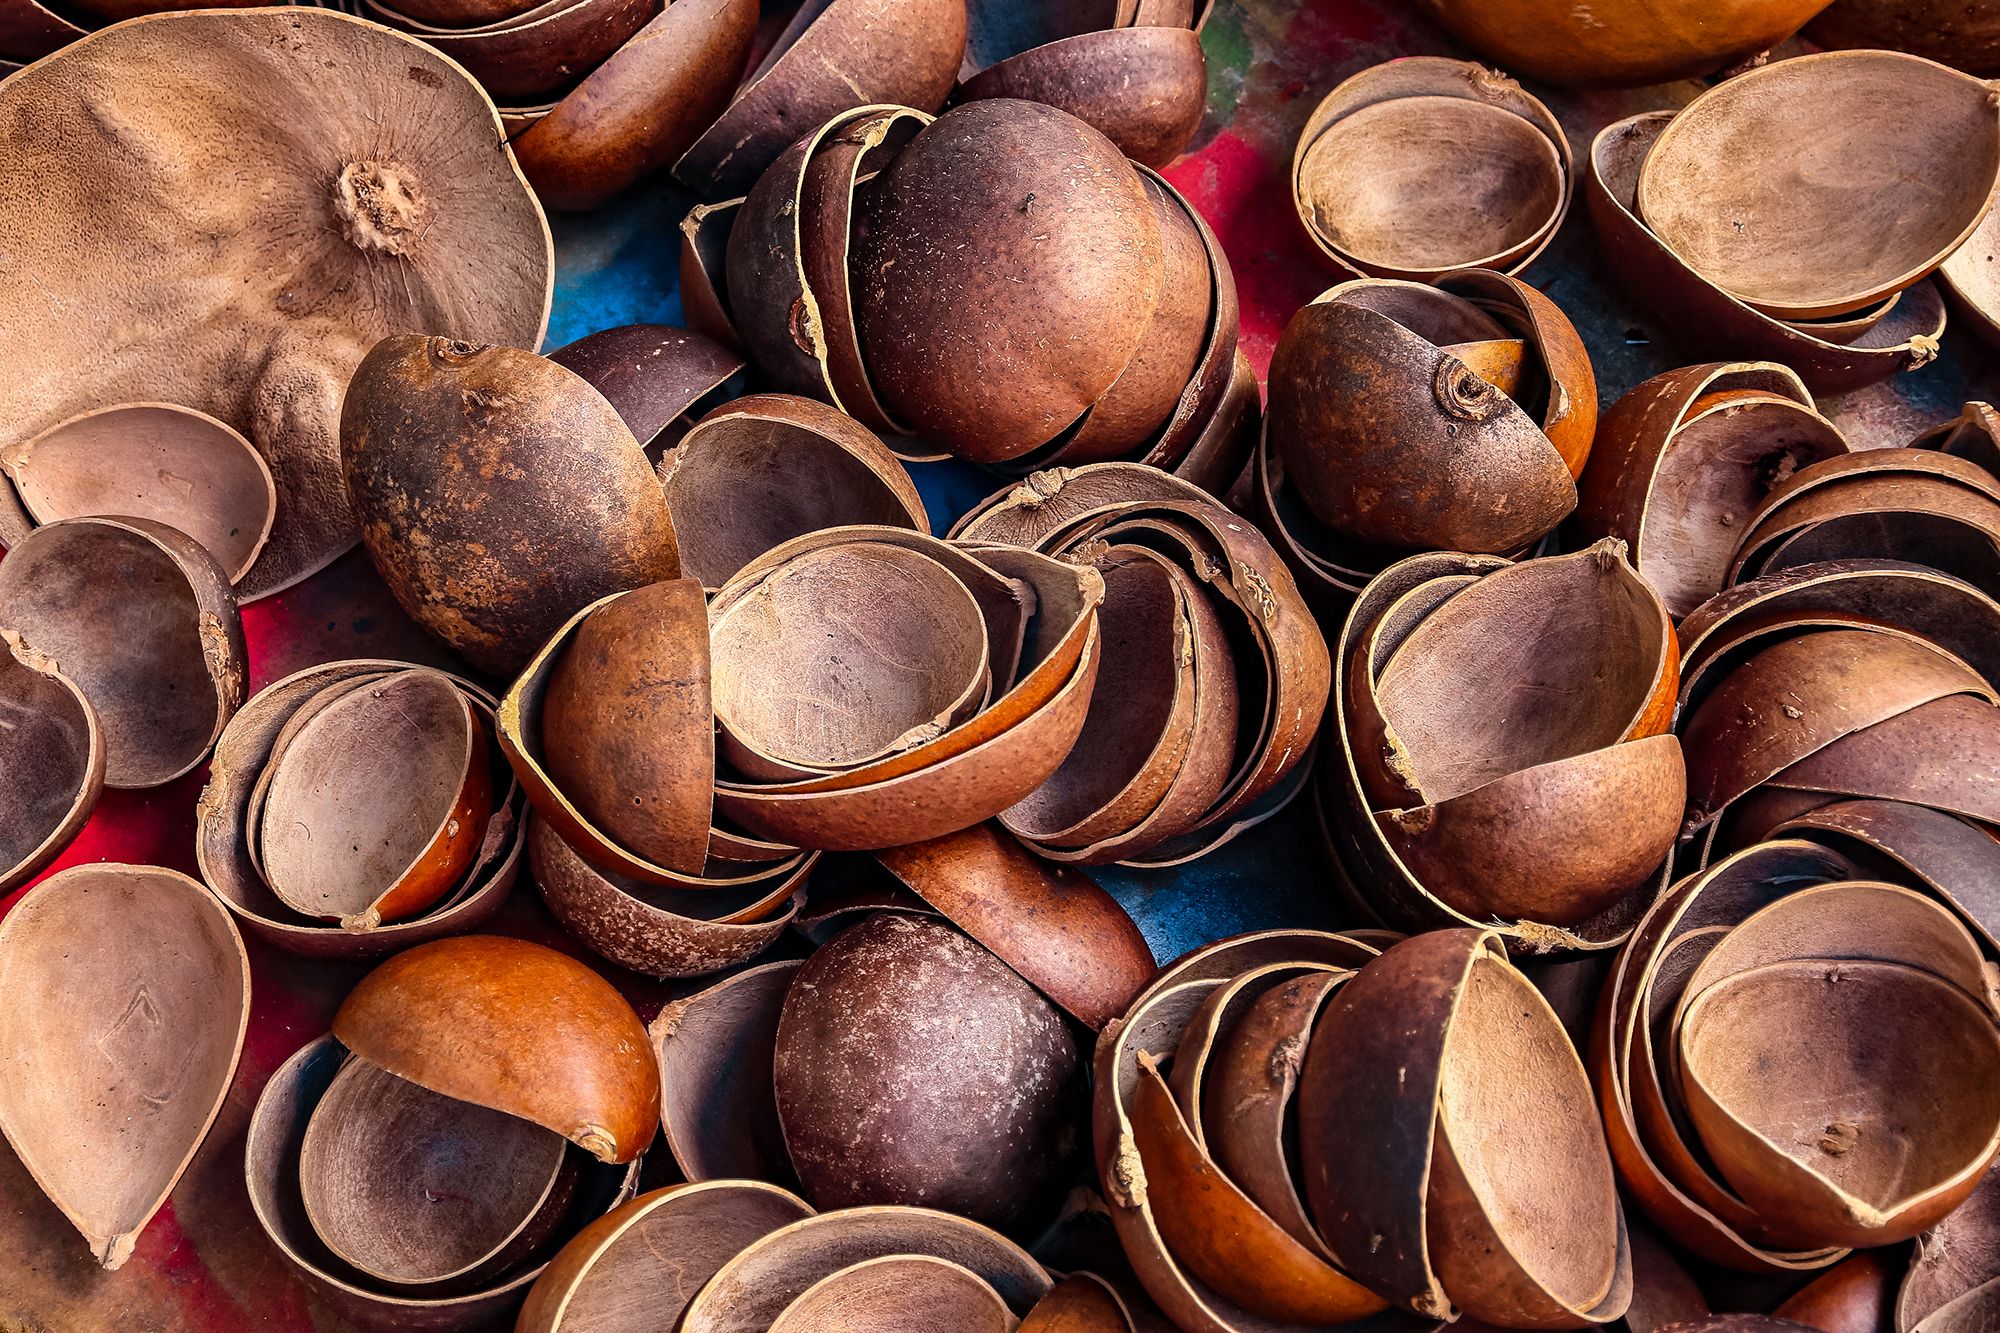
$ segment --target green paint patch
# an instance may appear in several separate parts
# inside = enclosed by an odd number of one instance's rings
[[[1226,124],[1232,119],[1253,61],[1253,51],[1242,9],[1234,5],[1220,6],[1203,29],[1202,44],[1208,64],[1208,111],[1216,121]]]

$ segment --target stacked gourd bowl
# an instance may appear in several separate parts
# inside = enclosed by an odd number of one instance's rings
[[[1972,1333],[2000,1312],[2000,414],[2000,222],[2000,5],[1984,0],[1381,0],[1299,8],[1162,1],[391,0],[244,9],[0,0],[0,891],[0,1131],[28,1181],[0,1224],[0,1327],[152,1328],[194,1265],[270,1326],[587,1333],[1233,1333],[1621,1326],[1625,1333]],[[614,248],[649,314],[577,336],[576,264]],[[1313,35],[1332,12],[1390,35],[1374,46]],[[110,859],[143,826],[150,865]]]

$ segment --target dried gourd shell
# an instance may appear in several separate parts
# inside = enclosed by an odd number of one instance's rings
[[[409,668],[409,663],[357,660],[317,665],[261,689],[231,721],[217,744],[208,784],[196,809],[196,855],[203,879],[249,933],[274,946],[310,956],[355,958],[382,954],[445,935],[477,928],[503,905],[518,869],[524,835],[519,787],[491,757],[493,807],[476,858],[458,886],[433,910],[411,919],[384,923],[365,931],[345,931],[336,924],[301,915],[274,895],[258,863],[257,796],[269,793],[265,774],[294,721],[328,695]],[[484,730],[491,730],[493,700],[484,690],[458,677],[450,678],[474,709]]]
[[[1688,1113],[1723,1177],[1763,1216],[1774,1239],[1795,1244],[1888,1244],[1920,1232],[1956,1207],[1975,1188],[2000,1147],[2000,1035],[1983,1002],[1935,974],[1896,964],[1815,959],[1767,964],[1715,982],[1694,998],[1681,1022],[1680,1056]],[[1828,1119],[1818,1139],[1802,1138],[1797,1102],[1800,1097]],[[1863,1025],[1890,1024],[1882,1040],[1853,1041]],[[1919,1117],[1897,1112],[1914,1097],[1926,1108]],[[1768,1089],[1782,1085],[1793,1102],[1781,1107]],[[1742,1077],[1748,1067],[1761,1071],[1757,1081]]]
[[[517,349],[405,335],[382,339],[357,369],[341,410],[342,465],[369,554],[404,610],[476,666],[500,674],[518,670],[575,609],[609,594],[679,576],[672,521],[646,457],[612,406],[582,378],[548,360]],[[566,462],[557,486],[543,463],[558,452]]]
[[[782,1189],[748,1180],[719,1180],[673,1186],[638,1196],[583,1228],[551,1261],[529,1293],[515,1326],[518,1333],[620,1333],[661,1322],[671,1326],[710,1277],[745,1247],[776,1230],[811,1215],[812,1209]]]
[[[104,785],[116,788],[151,788],[185,775],[201,763],[246,695],[246,651],[235,597],[222,570],[191,537],[150,520],[91,517],[47,523],[13,547],[0,567],[0,621],[80,687],[99,721],[105,749]]]
[[[1766,836],[1803,838],[1827,844],[1864,864],[1878,857],[1897,869],[1896,879],[1911,877],[1937,899],[1951,907],[1984,942],[1987,949],[2000,948],[2000,898],[1994,887],[2000,884],[2000,843],[1976,826],[1943,811],[1899,801],[1881,800],[1832,800],[1775,824]]]
[[[1747,849],[1679,883],[1650,908],[1615,963],[1594,1023],[1591,1056],[1605,1128],[1622,1185],[1672,1240],[1703,1259],[1742,1271],[1775,1273],[1809,1271],[1836,1263],[1846,1252],[1837,1248],[1787,1252],[1763,1247],[1744,1234],[1748,1211],[1695,1161],[1677,1132],[1665,1132],[1656,1115],[1662,1104],[1651,1044],[1654,1012],[1667,997],[1652,994],[1675,950],[1716,934],[1794,889],[1846,878],[1853,867],[1835,852],[1794,840],[1779,840]]]
[[[844,1322],[872,1329],[950,1328],[968,1333],[1012,1333],[1018,1323],[1001,1296],[978,1275],[956,1263],[924,1255],[892,1255],[863,1260],[819,1279],[792,1301],[769,1326],[772,1333],[808,1333]]]
[[[245,577],[270,536],[278,498],[268,466],[249,441],[227,424],[205,414],[169,404],[141,403],[97,409],[72,418],[0,450],[0,461],[29,516],[38,524],[78,516],[114,514],[146,518],[187,533],[204,547],[235,584]]]
[[[1651,230],[1698,274],[1757,309],[1782,318],[1811,318],[1855,311],[1922,278],[1959,247],[1983,218],[2000,174],[2000,121],[1985,83],[1938,64],[1896,52],[1834,52],[1779,61],[1715,87],[1674,117],[1648,152],[1638,180],[1638,212]],[[1889,183],[1924,160],[1952,164],[1919,199]]]
[[[239,934],[215,897],[186,876],[158,867],[92,863],[53,875],[14,903],[0,927],[0,982],[9,998],[0,1020],[0,1130],[36,1183],[82,1233],[98,1263],[115,1270],[131,1256],[138,1234],[164,1203],[219,1113],[235,1072],[250,1012],[250,965]]]
[[[1395,944],[1341,988],[1313,1032],[1298,1090],[1301,1164],[1313,1215],[1332,1247],[1370,1287],[1422,1313],[1442,1317],[1456,1309],[1492,1323],[1576,1327],[1622,1316],[1631,1294],[1631,1260],[1611,1165],[1587,1077],[1557,1018],[1489,932],[1452,929]],[[1526,1084],[1539,1090],[1531,1099],[1501,1092]],[[1379,1021],[1389,1011],[1402,1015],[1393,1025]]]
[[[1198,31],[1187,26],[1146,25],[1102,29],[1066,35],[997,60],[972,73],[962,71],[957,97],[962,102],[995,98],[1013,98],[1055,106],[1100,130],[1128,157],[1149,167],[1162,168],[1179,156],[1198,130],[1207,102],[1207,68]]]
[[[832,1207],[924,1199],[976,1220],[1012,1221],[1038,1201],[1070,1146],[1070,1116],[1080,1082],[1077,1051],[1056,1010],[992,954],[946,925],[930,920],[881,914],[845,931],[817,951],[791,982],[779,1024],[774,1065],[779,1114],[790,1156],[808,1197]]]
[[[1475,272],[1446,278],[1439,288],[1369,278],[1335,287],[1291,318],[1273,356],[1267,422],[1272,447],[1313,513],[1361,551],[1414,546],[1508,553],[1538,540],[1575,507],[1575,486],[1596,420],[1595,383],[1573,326],[1538,293],[1512,279]],[[1450,349],[1458,344],[1506,337],[1510,324],[1533,343],[1542,398],[1519,403],[1479,376]]]
[[[522,171],[546,207],[573,211],[599,208],[643,178],[673,163],[727,104],[730,83],[747,58],[756,31],[756,0],[677,0],[656,13],[535,122],[514,134],[512,146]]]
[[[1770,360],[1792,367],[1815,393],[1849,391],[1928,364],[1937,357],[1947,314],[1935,284],[1925,279],[1905,289],[1894,308],[1866,332],[1845,343],[1829,341],[1811,324],[1787,323],[1753,308],[1702,277],[1647,228],[1638,213],[1637,192],[1641,167],[1654,141],[1673,117],[1671,112],[1647,112],[1609,125],[1593,139],[1584,193],[1600,247],[1614,275],[1640,305],[1669,327],[1679,342],[1713,358]]]
[[[0,661],[0,717],[8,721],[0,731],[0,828],[0,893],[9,892],[36,874],[76,836],[90,816],[103,784],[106,744],[95,713],[81,689],[13,631],[0,631],[8,655]]]
[[[1615,536],[1627,542],[1639,573],[1655,586],[1677,620],[1725,587],[1735,544],[1770,491],[1803,468],[1850,450],[1838,428],[1819,413],[1796,374],[1775,363],[1719,363],[1685,368],[1649,380],[1624,395],[1601,420],[1588,465],[1579,481],[1579,505],[1571,525],[1583,537]]]
[[[323,1036],[304,1047],[281,1065],[266,1084],[250,1117],[245,1150],[246,1180],[251,1209],[273,1246],[295,1269],[316,1298],[344,1318],[367,1326],[420,1327],[437,1330],[465,1330],[486,1326],[510,1314],[543,1269],[536,1262],[463,1293],[395,1292],[367,1282],[325,1247],[307,1215],[299,1182],[302,1140],[316,1108],[331,1083],[351,1057],[332,1036]],[[606,1166],[579,1152],[574,1201],[567,1226],[599,1216],[631,1197],[639,1176],[640,1162]]]
[[[1423,8],[1461,40],[1505,68],[1555,84],[1580,87],[1649,85],[1706,74],[1778,45],[1822,8],[1822,0],[1731,0],[1621,0],[1583,13],[1553,0],[1424,0]]]
[[[610,985],[581,963],[540,945],[495,936],[464,936],[420,945],[377,966],[350,994],[333,1020],[333,1034],[356,1055],[435,1092],[521,1117],[562,1135],[607,1163],[630,1162],[646,1148],[658,1117],[659,1082],[638,1017]]]
[[[1891,1305],[1895,1276],[1880,1254],[1864,1250],[1848,1257],[1801,1288],[1773,1311],[1773,1316],[1821,1329],[1884,1329],[1891,1326]]]
[[[770,393],[739,398],[705,415],[662,460],[659,471],[680,544],[684,571],[710,589],[718,589],[754,559],[796,537],[832,527],[852,525],[900,526],[928,533],[930,522],[913,481],[896,456],[871,432],[841,412],[809,399]]]
[[[82,411],[116,402],[167,401],[208,413],[248,435],[272,468],[281,506],[270,542],[242,584],[245,597],[262,596],[306,577],[352,545],[356,530],[339,483],[337,421],[343,388],[375,339],[410,327],[533,347],[544,330],[553,282],[552,242],[539,209],[505,148],[491,103],[459,66],[410,37],[329,10],[280,8],[155,15],[88,36],[30,74],[7,80],[0,120],[25,142],[72,144],[71,152],[10,154],[0,195],[0,232],[8,236],[5,286],[25,294],[5,312],[0,447],[32,436]],[[128,210],[123,202],[147,197],[197,201],[185,209]],[[201,295],[220,273],[229,275],[233,299],[219,304]],[[259,191],[215,192],[214,180],[266,181]],[[117,119],[126,134],[104,136],[97,115]],[[331,83],[320,75],[329,63],[349,75]],[[190,266],[186,255],[204,246],[205,262]],[[142,65],[158,77],[125,77]]]
[[[408,32],[462,65],[498,103],[529,106],[562,93],[575,81],[575,71],[592,69],[620,48],[654,15],[653,0],[545,0],[517,16],[473,27],[435,26],[409,19],[381,0],[363,0],[364,15]]]
[[[1488,267],[1512,273],[1531,263],[1553,236],[1569,204],[1573,182],[1568,141],[1549,109],[1505,76],[1468,62],[1419,55],[1372,66],[1337,85],[1315,109],[1300,134],[1291,165],[1293,202],[1305,232],[1332,267],[1360,276],[1428,281],[1456,269]]]
[[[942,106],[952,87],[965,37],[964,0],[811,0],[800,8],[724,111],[679,160],[674,173],[702,194],[725,195],[743,191],[798,137],[798,126],[819,124],[852,107],[879,104],[904,105],[932,113]]]
[[[995,462],[1022,455],[1052,440],[1104,395],[1131,360],[1159,302],[1158,217],[1136,171],[1102,134],[1054,107],[1003,99],[968,103],[924,129],[879,177],[864,209],[866,225],[851,260],[862,352],[883,405],[926,440],[974,461]],[[982,311],[983,332],[972,340],[960,336],[968,310]]]
[[[759,965],[731,975],[702,991],[665,1005],[649,1028],[662,1086],[662,1127],[668,1149],[684,1175],[693,1182],[734,1178],[794,1183],[773,1089],[773,1060],[781,1011],[787,991],[802,962],[788,960]]]
[[[1108,893],[1078,871],[1030,855],[1019,843],[989,823],[934,840],[880,851],[876,857],[889,872],[1089,1028],[1099,1030],[1120,1012],[1156,971],[1150,947],[1130,917]]]
[[[745,368],[742,355],[702,334],[666,325],[634,324],[597,331],[551,352],[548,358],[585,379],[612,405],[636,440],[650,452],[673,442],[688,423],[682,420],[698,403]]]
[[[305,916],[337,919],[345,929],[363,930],[424,913],[461,882],[477,858],[493,808],[489,741],[473,705],[447,676],[417,669],[393,675],[345,694],[311,716],[266,771],[271,778],[258,828],[253,831],[265,879],[280,900]]]
[[[1940,8],[1920,0],[1838,0],[1808,25],[1806,36],[1823,47],[1902,50],[1982,75],[2000,74],[2000,14],[1988,0],[1970,0],[1964,4]]]
[[[678,890],[640,883],[590,864],[562,839],[547,820],[537,815],[529,822],[528,847],[530,870],[546,904],[565,930],[617,965],[656,977],[684,977],[719,971],[762,953],[779,939],[795,917],[803,884],[817,858],[809,855],[741,886]]]
[[[1051,1289],[1047,1272],[1013,1242],[972,1220],[925,1208],[881,1206],[822,1213],[770,1233],[747,1246],[721,1268],[689,1305],[681,1325],[682,1333],[722,1333],[728,1329],[765,1328],[819,1280],[852,1265],[877,1258],[918,1255],[955,1262],[992,1288],[1016,1315],[1024,1314]]]
[[[1995,276],[1996,249],[2000,247],[2000,225],[1994,224],[1991,211],[1972,233],[1939,267],[1937,276],[1961,318],[1990,347],[2000,346],[2000,282]]]
[[[2000,1191],[1994,1188],[1995,1173],[1991,1171],[1961,1206],[1919,1236],[1896,1296],[1893,1325],[1898,1333],[1909,1333],[1935,1313],[1989,1282],[1995,1258],[2000,1256]]]
[[[575,1164],[567,1161],[569,1146],[560,1136],[511,1115],[442,1096],[357,1059],[349,1059],[328,1086],[305,1129],[300,1156],[300,1196],[315,1231],[334,1253],[373,1280],[397,1286],[430,1287],[449,1283],[464,1289],[500,1277],[541,1250],[560,1222],[575,1185]]]
[[[731,349],[740,349],[741,343],[730,313],[726,281],[726,248],[733,224],[745,200],[740,197],[711,204],[697,204],[680,222],[682,237],[678,268],[678,284],[682,294],[683,317],[692,329]]]

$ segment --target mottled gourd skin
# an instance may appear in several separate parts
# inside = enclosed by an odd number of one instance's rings
[[[484,672],[511,675],[578,609],[611,594],[679,576],[678,551],[664,496],[642,450],[610,404],[573,373],[530,352],[405,335],[384,339],[364,360],[349,388],[342,415],[342,462],[363,542],[398,602],[419,622]]]
[[[867,1204],[922,1205],[1005,1226],[1039,1202],[1052,1173],[1068,1154],[1075,1129],[1081,1059],[1056,1009],[983,947],[937,921],[882,914],[870,918],[819,948],[790,987],[780,1022],[775,1067],[779,1111],[788,1149],[809,1198],[823,1210]]]

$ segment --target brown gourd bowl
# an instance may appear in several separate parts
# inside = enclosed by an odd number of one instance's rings
[[[341,452],[347,487],[369,554],[400,605],[427,629],[481,670],[497,674],[517,672],[573,611],[612,593],[679,576],[672,520],[646,456],[612,405],[580,376],[528,351],[400,334],[380,341],[357,370],[341,409]],[[558,482],[542,464],[554,451],[566,460]]]
[[[366,1327],[447,1331],[481,1327],[509,1314],[544,1268],[535,1261],[464,1291],[395,1290],[367,1277],[334,1254],[320,1238],[306,1210],[300,1172],[303,1140],[326,1093],[344,1066],[355,1059],[329,1034],[309,1043],[284,1063],[266,1084],[251,1115],[245,1148],[247,1184],[251,1208],[268,1238],[318,1299],[342,1316]],[[609,1165],[578,1153],[573,1200],[556,1233],[562,1240],[632,1196],[642,1162]]]
[[[0,711],[13,721],[0,735],[0,808],[7,812],[0,822],[0,893],[10,892],[36,874],[62,851],[87,822],[103,786],[106,744],[95,712],[81,689],[45,657],[10,631],[0,631],[8,653],[0,663]]]
[[[746,365],[741,354],[700,333],[667,325],[633,324],[598,330],[549,353],[549,359],[587,380],[611,405],[653,461],[691,428],[693,410],[719,393]]]
[[[570,212],[602,207],[640,180],[672,165],[725,109],[735,75],[747,60],[755,34],[758,6],[754,0],[677,0],[652,14],[637,31],[556,101],[508,134],[522,172],[546,207]]]
[[[413,667],[399,661],[351,660],[314,666],[266,686],[236,714],[218,742],[207,785],[196,810],[195,853],[203,880],[249,933],[281,949],[316,957],[368,958],[479,926],[503,905],[518,872],[525,834],[522,794],[487,738],[495,732],[492,696],[467,680],[422,668],[423,675],[445,678],[472,711],[490,809],[470,860],[428,908],[397,920],[394,914],[367,926],[364,915],[372,899],[363,900],[356,930],[286,903],[267,880],[261,825],[273,780],[272,766],[300,730],[298,723],[354,691],[364,691]],[[383,760],[364,743],[359,760],[351,748],[342,753],[371,778],[380,775]],[[460,851],[469,827],[462,823],[460,836],[439,839]],[[366,880],[361,893],[377,893],[386,885]],[[461,769],[461,781],[477,789],[478,779]],[[396,814],[401,806],[375,814]]]
[[[277,510],[277,492],[268,466],[248,440],[227,424],[203,413],[169,404],[135,403],[96,409],[68,419],[0,451],[0,462],[27,517],[37,524],[73,517],[110,514],[143,517],[188,534],[204,547],[233,583],[241,583],[268,541]],[[11,543],[20,534],[1,532]]]
[[[872,760],[831,766],[820,772],[784,763],[739,742],[729,748],[732,761],[774,775],[763,779],[748,771],[731,774],[716,789],[718,810],[763,836],[831,850],[866,850],[941,837],[1001,813],[1046,781],[1079,741],[1099,671],[1098,609],[1105,592],[1097,573],[1018,549],[955,545],[897,528],[838,528],[794,540],[754,561],[717,595],[712,607],[719,637],[736,599],[807,561],[845,550],[896,550],[903,565],[919,560],[958,580],[957,597],[971,591],[987,629],[986,696],[966,713],[924,721],[915,710],[907,713],[898,744]],[[799,660],[811,677],[831,687],[851,656],[865,666],[878,647],[835,659],[808,653]],[[738,613],[732,633],[754,633],[754,603]],[[797,608],[806,623],[825,617],[829,609],[807,602]],[[743,642],[743,660],[754,661],[755,638]],[[1038,609],[1030,621],[1021,616],[1030,604]]]
[[[246,650],[236,600],[225,574],[191,537],[148,519],[85,517],[44,524],[14,546],[0,565],[0,626],[57,665],[87,699],[103,736],[105,786],[148,789],[192,772],[207,756],[246,693]]]
[[[2000,172],[2000,121],[1985,83],[1943,66],[1898,52],[1830,52],[1772,63],[1714,88],[1676,115],[1653,143],[1639,174],[1636,209],[1652,232],[1701,276],[1754,308],[1786,320],[1814,318],[1856,311],[1925,277],[1965,241],[1985,214]],[[1895,185],[1918,163],[1935,162],[1936,187],[1913,195]]]
[[[1825,0],[1621,0],[1583,12],[1553,0],[1424,0],[1423,8],[1462,41],[1502,67],[1545,82],[1574,87],[1637,87],[1704,75],[1777,46],[1823,9]]]
[[[674,168],[677,177],[705,196],[726,196],[744,191],[799,136],[801,126],[816,125],[854,107],[889,104],[935,113],[949,95],[966,38],[964,0],[811,0],[802,5],[714,123],[689,147]]]
[[[1397,278],[1425,282],[1463,268],[1490,268],[1511,273],[1528,266],[1552,238],[1573,196],[1573,174],[1567,139],[1549,109],[1505,76],[1472,63],[1425,56],[1395,60],[1363,70],[1334,88],[1307,119],[1291,160],[1291,186],[1295,209],[1309,239],[1330,266],[1357,277]]]
[[[6,285],[38,293],[4,312],[0,449],[106,404],[165,401],[212,416],[246,435],[270,467],[279,502],[270,540],[239,587],[246,601],[292,585],[351,547],[358,531],[340,484],[338,425],[343,390],[364,354],[381,336],[413,328],[523,347],[541,340],[554,279],[551,241],[541,211],[506,149],[492,104],[461,67],[412,37],[328,9],[284,7],[152,15],[80,39],[0,93],[0,120],[41,127],[79,147],[38,166],[12,155],[0,193],[10,247]],[[116,116],[160,151],[127,155],[93,129],[92,107]],[[149,197],[205,200],[195,211],[155,210],[112,219],[107,201]],[[242,320],[210,320],[204,292],[221,274],[241,299]],[[221,196],[207,182],[256,178],[269,188]],[[157,78],[124,77],[139,65],[159,71]],[[115,109],[93,90],[119,87]],[[208,247],[204,264],[185,262],[196,247]],[[316,275],[302,298],[298,274]],[[328,87],[329,65],[346,75]]]
[[[1437,548],[1501,554],[1527,547],[1556,526],[1576,505],[1575,477],[1582,472],[1596,420],[1596,384],[1574,326],[1538,292],[1501,275],[1470,271],[1443,278],[1437,287],[1369,278],[1336,286],[1292,317],[1272,358],[1266,428],[1273,454],[1307,507],[1347,548],[1327,555],[1348,568],[1371,568],[1396,549]],[[1525,341],[1518,399],[1484,378],[1459,351],[1467,345],[1514,338]]]
[[[435,26],[417,21],[376,0],[363,0],[369,17],[415,36],[464,67],[496,102],[505,105],[530,105],[559,96],[575,83],[577,70],[591,70],[613,54],[657,13],[656,0],[546,0],[517,15],[470,27]]]
[[[1894,1298],[1893,1327],[1900,1333],[1908,1333],[1931,1315],[1988,1284],[1996,1241],[1996,1204],[2000,1204],[2000,1192],[1993,1187],[1995,1173],[1991,1171],[1961,1206],[1919,1236]]]
[[[754,965],[664,1006],[648,1029],[661,1080],[661,1123],[666,1145],[682,1175],[694,1182],[742,1179],[797,1185],[780,1125],[774,1086],[773,1063],[779,1022],[787,991],[803,961],[787,960]]]
[[[978,1281],[1002,1302],[1011,1319],[1026,1314],[1051,1290],[1051,1278],[1038,1262],[1013,1242],[973,1220],[922,1207],[872,1206],[822,1212],[771,1232],[749,1244],[724,1264],[688,1305],[680,1326],[687,1333],[719,1333],[729,1329],[774,1327],[816,1285],[859,1264],[902,1257],[944,1260]],[[914,1309],[922,1311],[924,1295],[921,1289],[910,1294]],[[919,1320],[914,1327],[958,1327]],[[826,1327],[816,1321],[803,1327]]]
[[[1198,26],[1139,25],[1076,32],[1015,52],[971,70],[974,58],[970,49],[955,95],[959,103],[994,98],[1014,98],[1056,106],[1103,132],[1128,158],[1152,168],[1163,168],[1182,154],[1199,127],[1207,103],[1207,69]]]
[[[808,1199],[827,1209],[924,1201],[976,1221],[1008,1226],[1045,1204],[1074,1145],[1073,1116],[1083,1089],[1080,1056],[1058,1010],[990,952],[950,926],[933,919],[879,913],[843,931],[818,949],[790,981],[777,1029],[773,1062],[777,1109],[786,1149]],[[999,1043],[988,1039],[995,1031],[1011,1034]]]
[[[159,867],[92,863],[59,872],[21,896],[0,925],[0,980],[10,998],[0,1021],[0,1130],[33,1181],[77,1228],[98,1264],[114,1270],[130,1259],[139,1234],[164,1203],[205,1138],[230,1091],[250,1013],[250,962],[229,915],[206,889],[184,875]]]
[[[530,1291],[515,1326],[519,1333],[612,1333],[641,1318],[675,1324],[691,1299],[723,1265],[754,1241],[813,1214],[807,1205],[782,1189],[751,1180],[716,1180],[667,1187],[637,1196],[584,1227],[549,1263]]]
[[[1644,382],[1619,399],[1601,420],[1588,464],[1579,480],[1579,505],[1569,528],[1579,538],[1616,537],[1626,541],[1640,574],[1656,587],[1676,620],[1684,617],[1731,582],[1729,565],[1735,546],[1772,490],[1809,465],[1849,452],[1850,447],[1837,427],[1819,413],[1796,374],[1776,363],[1712,363],[1673,371]]]
[[[1650,111],[1609,125],[1593,139],[1584,192],[1598,243],[1615,278],[1641,307],[1665,324],[1679,344],[1706,358],[1774,361],[1791,367],[1816,394],[1850,391],[1934,361],[1947,317],[1936,284],[1924,279],[1904,289],[1896,303],[1873,327],[1845,342],[1829,341],[1812,322],[1788,323],[1751,307],[1701,276],[1649,229],[1638,212],[1637,194],[1642,164],[1674,113]]]

